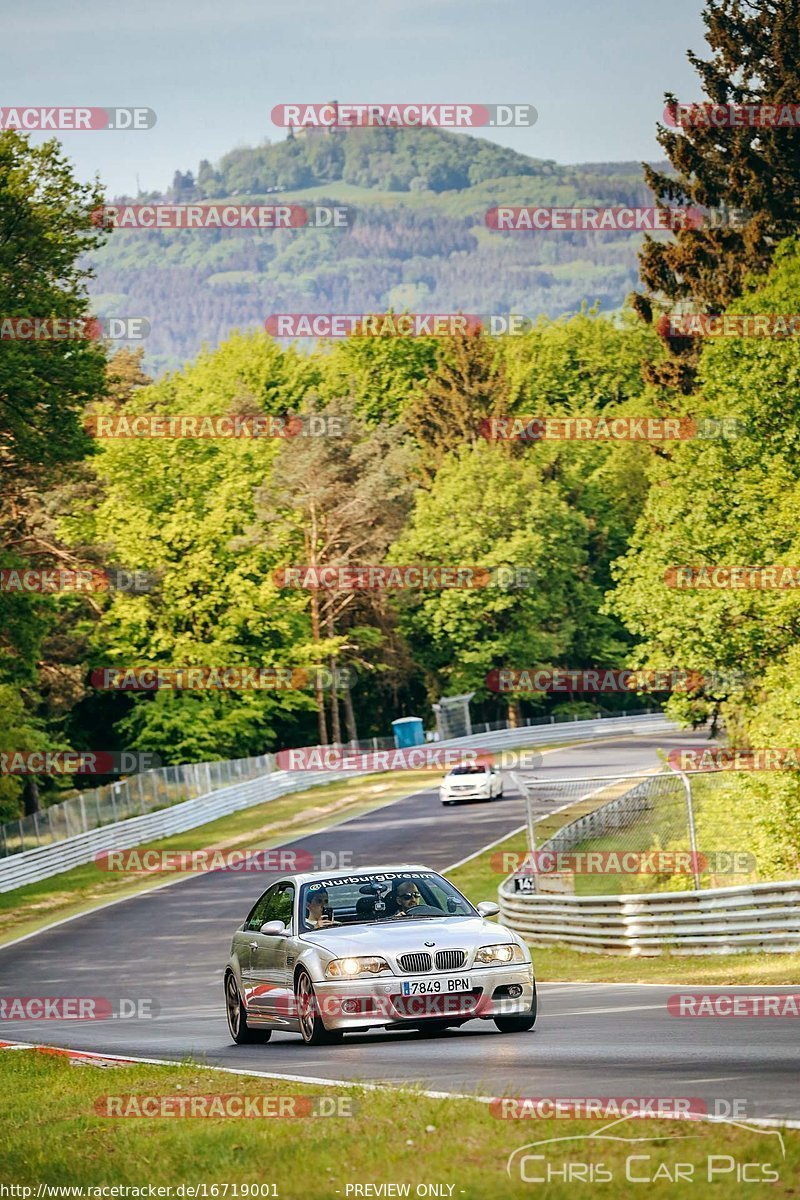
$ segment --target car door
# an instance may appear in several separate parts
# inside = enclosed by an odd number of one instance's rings
[[[293,1013],[294,997],[292,981],[293,951],[293,915],[295,887],[290,881],[273,885],[266,894],[266,902],[258,928],[248,930],[250,945],[250,967],[249,971],[250,991],[248,1006],[254,1013],[279,1022],[288,1022]],[[260,926],[267,922],[281,920],[288,929],[283,934],[265,934],[260,932]]]
[[[249,993],[252,989],[251,978],[251,959],[252,951],[257,945],[253,936],[253,931],[258,930],[266,919],[264,915],[267,909],[271,888],[266,890],[256,902],[240,930],[236,931],[233,938],[232,952],[238,960],[240,967],[244,998],[247,1005]]]

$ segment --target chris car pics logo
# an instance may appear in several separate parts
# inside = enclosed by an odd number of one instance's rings
[[[736,1120],[721,1118],[707,1124],[692,1120],[692,1132],[640,1132],[633,1122],[641,1122],[641,1117],[622,1117],[589,1134],[542,1139],[520,1146],[508,1156],[506,1174],[524,1184],[573,1183],[622,1183],[627,1185],[682,1184],[761,1184],[778,1182],[786,1155],[783,1137],[778,1130],[765,1130]],[[736,1154],[711,1152],[710,1133],[719,1123],[756,1134],[760,1140],[771,1138],[769,1158],[765,1157],[763,1147],[741,1146]],[[672,1118],[676,1126],[682,1118]]]

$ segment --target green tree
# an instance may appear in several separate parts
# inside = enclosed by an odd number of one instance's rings
[[[395,423],[401,418],[433,370],[437,356],[436,339],[427,337],[397,337],[387,333],[377,336],[352,336],[319,350],[320,388],[321,397],[331,400],[344,396],[354,398],[354,416],[369,424],[384,422]]]
[[[485,698],[487,672],[500,666],[521,669],[566,662],[578,628],[598,606],[599,595],[588,580],[586,519],[567,505],[555,484],[545,482],[533,460],[508,457],[486,443],[459,449],[444,460],[429,491],[419,490],[409,525],[391,549],[390,562],[419,564],[527,568],[533,578],[528,586],[513,589],[496,585],[402,593],[397,601],[401,625],[428,677],[429,694],[474,690]]]
[[[732,436],[699,438],[681,443],[672,456],[652,458],[650,492],[628,552],[616,565],[617,588],[609,603],[640,642],[639,663],[650,668],[691,670],[705,676],[715,671],[728,679],[694,697],[673,697],[672,710],[689,717],[701,701],[700,716],[711,706],[722,707],[734,737],[759,699],[763,673],[800,641],[800,605],[796,591],[672,587],[665,582],[665,571],[680,565],[751,565],[796,564],[800,559],[800,474],[797,451],[800,422],[800,347],[795,339],[738,338],[706,343],[699,363],[697,413],[712,422],[710,429],[723,432],[727,420]],[[768,282],[729,307],[731,312],[797,313],[800,300],[800,246],[792,239],[779,248]]]
[[[390,544],[403,527],[411,502],[411,456],[398,427],[385,423],[370,427],[356,418],[354,401],[341,399],[329,403],[309,402],[306,411],[310,417],[341,422],[343,436],[304,437],[282,447],[257,498],[259,525],[255,539],[271,542],[288,539],[297,563],[316,569],[327,566],[345,567],[381,563]],[[372,671],[384,637],[378,632],[388,615],[381,595],[313,588],[303,596],[311,622],[311,661],[327,664],[333,674],[341,664],[357,664]],[[331,736],[335,743],[342,742],[336,682],[332,683],[330,698]],[[328,736],[323,687],[318,677],[316,695],[320,743],[327,744]],[[349,737],[357,738],[349,684],[344,685],[345,712]]]
[[[76,501],[73,512],[63,518],[64,533],[73,541],[107,545],[126,567],[154,572],[158,585],[149,594],[115,594],[95,626],[89,630],[94,666],[307,666],[296,654],[306,635],[307,622],[298,599],[277,590],[270,573],[281,559],[281,550],[241,544],[255,518],[254,495],[268,475],[278,449],[278,439],[262,438],[120,438],[103,441],[93,463],[104,490],[101,503]],[[104,709],[133,747],[158,752],[167,763],[194,757],[231,757],[263,751],[282,721],[310,706],[312,698],[299,690],[166,694],[105,698]],[[183,372],[133,392],[125,406],[126,414],[280,414],[299,411],[313,371],[308,363],[259,334],[232,337],[213,354],[205,354]],[[110,402],[97,411],[114,411]]]
[[[704,228],[681,228],[672,241],[645,238],[640,258],[645,294],[634,299],[641,314],[652,320],[654,305],[689,300],[703,311],[719,312],[741,295],[749,275],[766,271],[779,241],[795,232],[800,218],[800,195],[796,186],[800,167],[800,138],[794,124],[770,126],[751,124],[723,126],[712,123],[675,128],[659,124],[657,137],[673,169],[669,173],[644,164],[645,178],[661,206],[688,204],[716,210],[739,210],[746,216],[739,225]],[[698,72],[707,101],[715,105],[795,105],[800,94],[800,0],[707,0],[703,14],[711,56],[705,60],[689,51],[688,58]],[[686,392],[690,391],[698,346],[690,339],[675,339],[674,354],[656,370],[654,377]],[[666,106],[673,111],[680,98],[668,92]]]
[[[56,140],[33,147],[27,138],[12,131],[0,132],[0,312],[6,317],[83,319],[91,315],[85,284],[91,273],[81,262],[82,255],[104,241],[104,232],[93,224],[91,214],[104,199],[98,185],[78,184]],[[105,352],[102,344],[90,339],[4,340],[0,366],[0,461],[5,489],[12,489],[19,474],[31,468],[52,466],[84,457],[90,446],[81,426],[82,406],[103,392]]]
[[[48,539],[53,520],[44,494],[57,478],[67,477],[92,447],[80,424],[84,405],[103,392],[106,355],[103,343],[87,338],[45,338],[19,339],[3,334],[0,362],[0,568],[50,567],[70,564],[70,556]],[[3,318],[41,318],[80,322],[90,315],[83,255],[103,242],[105,234],[92,222],[91,214],[103,201],[97,184],[80,184],[56,140],[32,147],[28,138],[8,130],[0,133],[0,313]],[[69,668],[59,662],[57,622],[66,605],[56,597],[4,590],[0,592],[0,686],[4,685],[5,706],[26,748],[28,729],[35,728],[43,736],[43,722],[49,719],[50,736],[59,736],[59,719],[74,690]],[[25,798],[26,811],[38,808],[37,788],[28,780]],[[16,783],[8,783],[4,803],[10,804]],[[16,741],[10,733],[6,745]]]
[[[431,480],[446,456],[456,447],[466,444],[474,447],[482,438],[481,429],[485,420],[508,414],[508,391],[504,362],[498,351],[497,343],[479,330],[445,339],[439,349],[436,366],[423,391],[417,393],[405,412],[405,420],[410,433],[420,448],[423,474]]]

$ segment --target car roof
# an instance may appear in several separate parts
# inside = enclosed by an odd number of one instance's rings
[[[329,871],[319,870],[312,872],[295,873],[284,877],[300,884],[317,881],[321,879],[332,880],[340,879],[345,880],[353,876],[377,873],[406,873],[416,871],[441,874],[428,866],[420,864],[380,864],[354,867]]]

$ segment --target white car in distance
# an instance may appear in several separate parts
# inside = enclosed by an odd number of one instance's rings
[[[490,800],[503,796],[503,777],[491,764],[473,763],[454,767],[443,779],[439,789],[439,796],[442,804],[451,805],[461,800]]]

